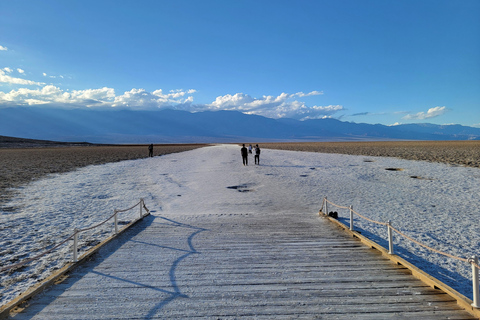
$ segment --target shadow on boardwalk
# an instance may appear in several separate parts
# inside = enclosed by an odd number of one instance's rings
[[[199,254],[193,244],[194,237],[206,229],[178,222],[167,218],[149,215],[141,221],[118,237],[111,241],[85,261],[81,262],[74,270],[67,274],[63,281],[47,289],[43,293],[29,301],[26,308],[20,313],[12,315],[14,319],[62,319],[61,313],[57,317],[52,309],[58,309],[57,302],[62,300],[63,296],[70,291],[75,291],[78,283],[93,275],[94,277],[117,283],[119,288],[136,288],[145,289],[145,295],[157,296],[151,292],[161,293],[164,298],[159,301],[155,301],[155,305],[150,307],[143,315],[136,310],[136,319],[152,319],[165,306],[177,298],[189,298],[181,290],[177,283],[176,272],[179,265],[183,260],[194,254]],[[142,269],[142,263],[138,261],[138,265],[134,263],[136,270],[128,270],[129,263],[125,266],[121,259],[114,257],[125,246],[130,249],[135,248],[140,252],[149,251],[165,256],[164,251],[166,250],[172,253],[180,253],[178,257],[174,254],[176,258],[167,266],[169,270],[162,275],[170,282],[165,285],[153,285],[148,281],[140,281],[135,273]],[[138,235],[147,230],[155,224],[163,228],[177,228],[182,229],[183,241],[179,246],[172,246],[160,244],[153,241],[137,240]],[[116,267],[121,272],[113,272],[109,260],[113,260],[114,264],[119,263],[120,268]],[[78,314],[78,318],[89,319],[87,314]],[[137,256],[131,255],[131,259],[140,260]],[[94,296],[97,288],[91,288]],[[87,292],[84,297],[91,296]],[[124,297],[128,298],[128,291]],[[85,287],[81,283],[79,287]]]
[[[198,234],[207,229],[200,228],[186,224],[162,217],[157,218],[165,220],[164,224],[171,225],[189,230],[192,232],[187,238],[188,250],[171,247],[157,245],[149,243],[144,244],[151,245],[161,248],[175,251],[184,252],[184,254],[174,260],[170,268],[169,273],[169,277],[173,290],[174,291],[168,292],[170,296],[160,302],[151,309],[146,315],[144,319],[150,319],[160,310],[166,305],[172,301],[177,298],[188,298],[188,296],[182,293],[177,283],[176,276],[176,270],[180,262],[188,257],[193,254],[197,254],[201,253],[197,251],[193,245],[193,238]],[[152,287],[152,289],[157,290],[163,290],[161,289]]]
[[[186,215],[174,220],[163,217],[149,217],[103,248],[90,260],[81,265],[62,283],[53,287],[31,300],[28,307],[13,319],[46,319],[50,320],[81,319],[263,319],[370,319],[474,319],[458,307],[455,300],[415,279],[406,268],[392,263],[376,251],[345,235],[340,229],[317,215],[294,212],[210,214]]]

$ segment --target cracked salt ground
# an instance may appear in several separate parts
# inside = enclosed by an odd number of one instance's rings
[[[272,150],[262,152],[262,165],[243,167],[239,147],[232,145],[218,145],[172,155],[86,167],[73,172],[55,175],[29,184],[18,190],[19,195],[7,205],[15,210],[1,213],[0,264],[5,265],[19,257],[26,258],[50,245],[61,241],[76,228],[87,227],[104,220],[117,208],[128,208],[142,197],[155,216],[178,217],[189,219],[218,212],[231,215],[254,214],[247,210],[252,203],[257,211],[317,213],[320,208],[323,196],[340,205],[353,205],[356,211],[378,221],[391,221],[395,227],[435,248],[464,258],[479,253],[480,227],[476,222],[478,215],[478,191],[480,187],[480,169],[381,157],[369,157],[367,163],[364,156],[355,156]],[[471,298],[470,266],[424,251],[407,242],[400,243],[395,237],[396,251],[421,268]],[[0,303],[4,304],[71,258],[70,248],[66,246],[55,255],[48,256],[40,262],[12,273],[0,275]],[[386,230],[355,219],[356,229],[380,242],[386,240]],[[341,221],[347,222],[348,213],[337,209]],[[111,225],[101,230],[102,238],[111,232]],[[412,174],[430,179],[411,179]],[[402,171],[389,171],[384,168],[402,168]],[[256,192],[235,192],[254,188]],[[133,217],[125,216],[120,219],[127,222]],[[309,177],[303,177],[307,169]]]

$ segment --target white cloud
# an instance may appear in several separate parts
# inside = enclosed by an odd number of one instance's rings
[[[291,95],[293,96],[304,97],[309,96],[322,95],[324,94],[323,91],[313,91],[311,92],[306,94],[302,92],[298,92],[298,93]]]
[[[233,95],[228,94],[223,96],[218,96],[215,101],[212,102],[209,106],[211,110],[237,110],[242,109],[242,105],[243,106],[251,103],[256,100],[249,96],[242,93],[237,93]]]
[[[13,84],[28,85],[35,85],[39,86],[45,84],[43,83],[37,82],[20,78],[19,78],[12,77],[6,74],[9,73],[12,71],[10,68],[5,68],[0,70],[0,82]]]
[[[13,105],[39,105],[68,106],[72,107],[83,106],[90,107],[107,105],[113,101],[115,95],[113,89],[108,88],[81,90],[75,90],[70,93],[64,91],[59,88],[52,85],[47,85],[40,89],[30,89],[22,88],[17,90],[13,90],[7,93],[0,92],[0,104]]]
[[[122,95],[116,97],[111,107],[126,107],[136,109],[151,109],[169,107],[173,107],[179,105],[192,103],[193,99],[193,96],[186,96],[190,93],[196,92],[193,90],[172,90],[168,93],[163,93],[163,89],[156,90],[151,93],[143,89],[134,89],[126,92]]]
[[[437,106],[438,107],[430,108],[426,113],[424,112],[419,112],[415,114],[408,114],[401,119],[410,120],[422,120],[436,117],[442,115],[448,111],[448,109],[444,106],[441,107]]]
[[[293,98],[324,94],[316,90],[306,94],[301,92],[294,94],[281,93],[279,96],[264,96],[260,98],[254,98],[246,94],[240,93],[233,95],[229,94],[217,97],[215,101],[210,104],[206,105],[207,110],[231,110],[240,111],[249,114],[259,115],[271,118],[292,118],[302,120],[323,118],[332,116],[335,113],[345,109],[341,106],[318,106],[308,107],[302,102]]]
[[[14,71],[10,68],[8,67],[4,67],[6,68],[1,69],[7,73],[10,73]]]
[[[7,51],[8,49],[9,48],[0,45],[0,51]]]
[[[17,68],[17,72],[21,74],[24,74],[25,72],[23,69]]]
[[[318,90],[306,94],[302,93],[291,94],[283,93],[277,96],[264,96],[258,99],[244,93],[229,94],[217,97],[211,104],[193,104],[193,94],[197,91],[193,89],[185,90],[172,90],[165,92],[161,89],[150,92],[144,89],[132,89],[116,96],[115,89],[107,87],[96,89],[65,91],[53,85],[47,85],[39,89],[31,89],[23,88],[7,92],[0,92],[0,105],[6,106],[45,105],[70,108],[74,107],[105,108],[126,108],[140,110],[166,108],[171,108],[193,112],[223,110],[231,110],[273,118],[292,118],[301,120],[327,118],[340,111],[345,109],[339,105],[307,107],[304,103],[294,98],[321,94]],[[29,80],[17,79],[25,82]],[[4,73],[2,77],[8,77]]]
[[[41,74],[45,77],[47,77],[52,79],[61,78],[63,79],[65,77],[61,75],[57,76],[49,75],[44,72],[44,73]]]
[[[133,89],[121,95],[117,96],[113,88],[106,87],[97,89],[75,90],[69,92],[52,85],[47,85],[40,89],[31,89],[23,88],[16,90],[12,90],[8,93],[0,91],[0,104],[6,106],[47,105],[61,107],[123,107],[137,109],[151,109],[165,107],[172,107],[181,104],[187,104],[193,102],[193,97],[186,94],[193,91],[174,90],[164,95],[161,89],[151,93],[143,89]]]

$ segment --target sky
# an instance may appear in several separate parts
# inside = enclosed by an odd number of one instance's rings
[[[313,119],[330,118],[353,122],[390,125],[408,123],[457,124],[480,127],[480,4],[479,0],[401,0],[276,1],[248,0],[226,1],[221,0],[89,1],[18,0],[0,2],[0,107],[29,107],[159,109],[170,108],[195,112],[211,110],[233,110],[275,118]]]

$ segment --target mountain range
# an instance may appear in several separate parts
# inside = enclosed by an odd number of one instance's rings
[[[253,141],[261,142],[278,141],[344,141],[379,140],[480,140],[480,128],[457,125],[407,124],[392,126],[345,122],[334,119],[320,119],[300,121],[292,119],[273,119],[255,115],[249,115],[234,111],[211,111],[192,113],[185,111],[167,109],[152,111],[124,110],[61,109],[37,107],[0,108],[0,135],[14,137],[71,142],[83,141],[93,143],[211,143]]]

